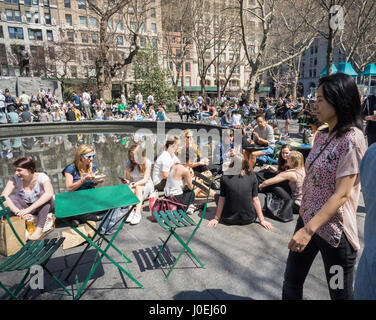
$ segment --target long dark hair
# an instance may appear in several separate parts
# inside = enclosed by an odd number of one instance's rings
[[[343,73],[336,73],[336,74],[324,77],[319,80],[319,86],[322,86],[324,98],[334,107],[338,120],[337,126],[332,130],[336,132],[336,136],[340,137],[350,130],[352,127],[356,127],[363,131],[361,116],[361,101],[357,85],[352,77]]]

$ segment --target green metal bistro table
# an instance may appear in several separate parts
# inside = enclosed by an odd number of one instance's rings
[[[127,263],[132,261],[116,247],[113,243],[123,226],[125,221],[135,205],[139,203],[139,200],[127,185],[111,186],[63,193],[55,195],[55,217],[62,220],[65,224],[69,226],[77,233],[85,239],[88,243],[84,250],[65,279],[68,279],[90,246],[94,247],[98,252],[89,274],[80,288],[78,284],[78,278],[76,274],[76,283],[78,291],[74,298],[76,300],[80,298],[85,287],[104,256],[113,263],[119,270],[125,274],[140,287],[144,288],[142,284],[134,278],[129,269]],[[106,214],[98,228],[94,228],[91,224],[85,222],[95,233],[91,240],[70,223],[70,218],[89,213],[123,207],[129,206],[130,210],[122,219],[116,231],[109,241],[104,234],[98,233],[102,225],[109,217],[110,213]],[[110,247],[122,256],[128,270],[126,270],[106,253]],[[104,250],[100,247],[104,240],[107,244]],[[94,241],[97,236],[99,241]]]

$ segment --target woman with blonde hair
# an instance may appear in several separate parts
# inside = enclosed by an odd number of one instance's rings
[[[93,181],[96,175],[99,175],[99,169],[97,165],[94,161],[95,156],[96,156],[94,147],[84,144],[78,147],[75,154],[74,162],[66,166],[62,172],[65,178],[66,189],[70,192],[70,191],[74,191],[94,188],[96,184]]]
[[[139,223],[141,219],[142,204],[144,200],[150,197],[154,190],[154,186],[153,182],[151,178],[151,161],[146,158],[145,150],[138,144],[134,144],[128,151],[128,159],[125,165],[125,179],[121,181],[124,183],[129,184],[130,188],[140,201],[135,208],[135,212],[131,212],[131,213],[125,222],[129,222],[133,225]]]
[[[286,164],[290,169],[281,172],[274,177],[265,181],[259,185],[259,189],[263,189],[269,186],[277,184],[287,180],[291,191],[290,197],[294,200],[293,207],[293,214],[299,214],[300,207],[302,198],[302,190],[303,182],[305,177],[304,158],[303,154],[297,151],[291,151],[287,157]]]

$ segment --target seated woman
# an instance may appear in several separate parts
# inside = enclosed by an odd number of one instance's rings
[[[220,220],[228,224],[235,224],[242,225],[254,223],[258,217],[262,226],[269,230],[273,229],[273,225],[265,220],[262,211],[258,195],[258,186],[257,179],[253,171],[253,164],[255,160],[251,153],[245,152],[241,155],[236,155],[231,163],[230,168],[236,168],[240,166],[241,170],[239,174],[231,175],[223,175],[221,183],[221,189],[215,216],[208,224],[209,227],[216,227]]]
[[[173,136],[168,138],[165,145],[165,149],[157,158],[154,164],[153,172],[152,177],[155,189],[159,191],[163,191],[172,165],[179,162],[179,160],[176,155],[176,154],[180,147],[180,141],[179,137]]]
[[[303,183],[305,176],[304,159],[303,154],[297,151],[291,151],[287,159],[287,165],[290,169],[281,172],[274,177],[265,181],[259,185],[260,190],[273,185],[280,183],[287,180],[291,191],[290,196],[293,201],[293,214],[299,214],[300,206],[302,198],[302,189]]]
[[[145,150],[141,149],[143,148],[137,144],[131,146],[128,152],[128,156],[129,160],[125,163],[125,183],[129,185],[134,194],[137,196],[140,201],[136,206],[135,211],[132,211],[126,221],[133,225],[138,224],[141,220],[142,204],[144,200],[150,197],[154,190],[154,186],[153,182],[151,178],[151,161],[146,158]]]
[[[89,145],[83,144],[78,147],[76,151],[75,156],[73,163],[68,165],[63,169],[62,173],[65,179],[66,188],[68,192],[95,188],[97,184],[104,181],[93,182],[94,178],[100,174],[99,169],[97,165],[94,161],[95,156],[96,156],[94,147]],[[98,216],[87,215],[86,219],[98,220]],[[73,220],[74,225],[78,225],[78,221]]]
[[[168,176],[164,190],[165,197],[175,197],[177,201],[184,205],[188,205],[190,198],[191,202],[187,210],[187,214],[193,214],[195,208],[193,202],[195,199],[195,194],[192,195],[193,184],[192,181],[194,174],[192,168],[187,168],[181,164],[174,164],[171,168],[170,172]]]
[[[198,172],[201,173],[208,178],[212,178],[212,173],[209,168],[209,160],[206,158],[200,159],[201,157],[200,150],[199,152],[197,145],[193,141],[193,132],[189,129],[184,130],[185,145],[179,150],[179,157],[180,163],[189,168],[192,168],[194,172]],[[219,189],[219,187],[216,181],[213,181],[212,186],[213,189]],[[214,199],[215,192],[214,190],[210,190],[210,196]],[[200,188],[195,188],[196,196],[200,193]],[[203,183],[200,178],[197,182]]]
[[[4,204],[10,209],[12,213],[20,217],[25,220],[30,220],[33,215],[38,215],[38,221],[35,232],[30,235],[26,231],[26,240],[37,240],[43,236],[43,230],[49,212],[54,209],[54,191],[50,180],[46,173],[36,171],[36,167],[34,161],[29,158],[20,158],[13,163],[15,174],[8,181],[1,195],[5,197],[6,200]],[[16,194],[11,193],[16,189]]]
[[[183,134],[184,141],[184,145],[179,153],[180,162],[184,164],[184,165],[193,169],[193,171],[202,172],[209,170],[207,166],[209,165],[209,160],[206,158],[200,159],[201,157],[200,150],[199,152],[197,145],[193,141],[193,133],[190,129],[186,129]],[[192,161],[189,160],[192,159]]]

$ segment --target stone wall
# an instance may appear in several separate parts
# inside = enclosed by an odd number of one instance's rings
[[[54,91],[56,97],[59,102],[62,101],[62,96],[60,83],[56,80],[52,80],[44,79],[36,77],[0,77],[0,89],[4,91],[7,87],[13,96],[20,96],[24,90],[28,95],[37,94],[40,88],[43,88],[46,92],[49,88],[53,93]]]

